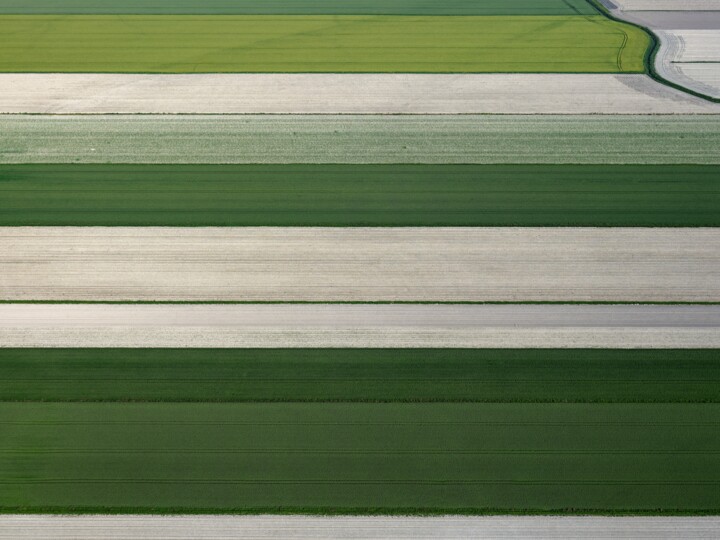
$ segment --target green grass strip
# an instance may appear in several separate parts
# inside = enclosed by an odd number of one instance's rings
[[[224,402],[251,401],[414,402],[693,402],[720,402],[720,350],[659,350],[407,349],[82,349],[0,349],[0,401],[201,401]]]
[[[56,72],[207,73],[237,72],[258,73],[362,72],[449,73],[513,73],[534,72],[641,73],[645,71],[644,57],[651,41],[644,30],[597,15],[583,16],[460,16],[289,15],[0,15],[0,72]]]
[[[626,511],[704,513],[720,507],[720,405],[710,404],[260,404],[1,403],[0,408],[0,508],[27,511],[50,508],[93,508],[101,511],[132,507],[165,511],[176,509],[272,509],[323,508],[348,513],[367,508],[390,512],[402,509],[456,509],[469,513],[492,509],[514,512],[547,512],[578,509],[609,513]]]
[[[550,165],[129,165],[0,165],[0,226],[455,226],[720,226],[720,170],[715,166]]]
[[[295,15],[328,14],[425,15],[571,15],[576,14],[593,15],[598,13],[586,0],[445,0],[441,2],[433,0],[315,0],[119,0],[110,2],[106,0],[0,0],[0,13],[5,14],[276,14]]]

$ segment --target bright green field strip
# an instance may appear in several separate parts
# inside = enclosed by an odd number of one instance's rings
[[[715,166],[547,165],[99,165],[0,165],[0,226],[435,226],[720,226],[720,170]]]
[[[447,164],[451,163],[640,164],[720,164],[720,122],[713,116],[674,115],[670,116],[507,115],[403,116],[362,115],[355,116],[326,115],[144,116],[133,115],[65,116],[38,115],[32,116],[0,115],[0,163],[201,163],[208,164],[231,163],[426,163]]]
[[[529,511],[707,511],[720,509],[720,405],[702,404],[233,404],[0,403],[0,508],[6,511],[132,508],[143,512],[187,509],[305,511],[373,509],[391,511],[430,509]]]
[[[158,15],[90,16],[2,15],[0,19],[0,72],[130,72],[153,73],[232,72],[634,72],[644,72],[644,54],[651,43],[642,30],[599,16],[469,16],[465,17],[361,16],[164,16]]]
[[[328,14],[429,15],[571,15],[575,14],[592,15],[598,12],[585,0],[368,0],[153,0],[0,0],[0,13],[5,14],[287,14]]]
[[[567,402],[720,402],[720,350],[599,350],[365,349],[0,349],[0,401],[390,401]]]

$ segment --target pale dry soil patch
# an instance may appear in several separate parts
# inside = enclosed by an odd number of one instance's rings
[[[141,305],[111,304],[1,304],[0,309],[0,347],[140,347],[265,348],[290,347],[428,348],[720,348],[720,306],[684,305],[539,305],[517,304],[506,305],[352,304],[207,304],[203,305],[163,304]]]
[[[229,227],[225,228],[123,227],[1,227],[0,232],[0,300],[231,301],[701,301],[720,301],[720,228],[497,228],[449,227],[377,228]]]
[[[208,74],[171,75],[109,74],[0,74],[0,113],[87,114],[122,113],[165,114],[172,113],[195,114],[247,114],[260,113],[283,114],[476,114],[647,114],[720,113],[720,106],[662,85],[643,75],[578,74]]]
[[[109,516],[87,516],[9,515],[0,517],[0,539],[6,540],[201,540],[252,539],[257,540],[283,538],[288,540],[385,539],[409,540],[424,539],[457,540],[469,538],[555,540],[582,538],[588,540],[615,539],[654,540],[673,539],[696,540],[717,538],[720,521],[718,517],[616,517],[494,516],[476,517],[454,516],[430,517],[368,517],[252,516],[139,516],[131,515]]]

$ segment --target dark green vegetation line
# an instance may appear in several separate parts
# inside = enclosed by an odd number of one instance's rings
[[[0,401],[196,401],[229,402],[237,401],[428,402],[468,401],[473,402],[720,402],[720,350],[660,350],[516,349],[101,349],[0,349]]]
[[[642,165],[82,165],[0,165],[0,225],[9,226],[391,226],[720,226],[720,167],[689,165],[646,166]]]
[[[0,13],[5,14],[263,14],[309,15],[316,14],[433,15],[596,15],[597,11],[585,0],[367,0],[146,0],[0,0]]]
[[[0,407],[0,505],[4,510],[79,507],[96,509],[138,507],[161,512],[182,508],[299,508],[353,511],[359,508],[394,509],[460,509],[467,512],[490,510],[574,512],[578,509],[705,512],[720,508],[720,404],[410,404],[254,403],[236,404],[2,403]]]

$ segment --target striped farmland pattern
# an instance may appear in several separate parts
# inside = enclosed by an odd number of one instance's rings
[[[0,0],[0,91],[0,186],[0,512],[45,513],[562,514],[712,514],[720,512],[720,169],[718,106],[663,86],[646,74],[652,38],[639,27],[609,19],[593,0],[416,1],[198,0]]]

